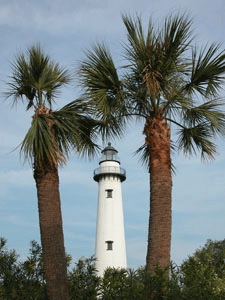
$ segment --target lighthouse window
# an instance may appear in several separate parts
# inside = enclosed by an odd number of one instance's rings
[[[112,198],[112,191],[114,190],[110,189],[107,189],[106,192],[106,197],[108,198]]]
[[[107,245],[107,250],[113,250],[113,241],[106,241]]]

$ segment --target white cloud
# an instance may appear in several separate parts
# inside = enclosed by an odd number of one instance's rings
[[[80,32],[88,29],[91,32],[106,32],[106,27],[101,25],[108,22],[108,29],[111,33],[117,30],[116,26],[109,21],[112,17],[110,10],[105,11],[105,6],[91,5],[87,6],[83,5],[73,5],[67,10],[64,9],[64,0],[62,3],[58,3],[58,6],[54,4],[49,6],[43,5],[43,2],[34,2],[30,1],[23,5],[17,2],[10,2],[0,5],[0,25],[6,25],[10,27],[14,27],[29,30],[41,31],[59,35],[63,33],[66,34]]]

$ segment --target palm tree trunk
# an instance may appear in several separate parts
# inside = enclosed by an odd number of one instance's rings
[[[149,220],[148,243],[146,262],[146,268],[153,271],[158,262],[163,267],[167,266],[170,261],[171,231],[171,199],[172,185],[171,170],[170,147],[170,129],[165,118],[159,114],[153,117],[149,117],[146,121],[144,132],[146,136],[146,143],[149,150],[150,157],[149,162],[150,184],[150,216]]]
[[[66,265],[66,258],[65,253],[63,232],[60,200],[58,171],[56,167],[49,167],[48,170],[42,171],[38,170],[34,170],[34,178],[36,182],[38,198],[39,220],[40,224],[41,240],[43,252],[44,267],[47,286],[47,292],[50,300],[65,300],[69,299],[68,283]]]

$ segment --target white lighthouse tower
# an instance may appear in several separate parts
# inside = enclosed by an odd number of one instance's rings
[[[95,254],[96,258],[96,268],[98,271],[99,276],[103,276],[104,272],[107,267],[122,268],[127,268],[126,255],[125,235],[124,230],[124,225],[121,184],[126,178],[126,171],[120,167],[120,162],[118,156],[118,151],[109,144],[102,151],[102,156],[99,163],[100,167],[94,170],[94,180],[98,182],[98,211],[97,218],[96,241],[96,250]]]

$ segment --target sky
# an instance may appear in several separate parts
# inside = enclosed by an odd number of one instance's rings
[[[33,111],[25,111],[24,103],[11,107],[12,102],[4,96],[11,71],[11,65],[18,53],[25,52],[28,47],[39,43],[50,56],[61,65],[74,72],[79,62],[84,56],[84,50],[97,41],[103,41],[108,45],[117,65],[123,63],[122,52],[122,45],[127,37],[121,16],[124,12],[133,16],[137,14],[142,16],[143,22],[147,27],[149,17],[160,24],[169,13],[188,13],[192,18],[195,37],[194,43],[200,47],[215,42],[222,42],[224,48],[225,8],[225,0],[169,0],[116,0],[112,1],[104,0],[38,0],[0,0],[0,36],[1,42],[0,69],[0,99],[1,103],[0,116],[0,236],[6,238],[9,249],[15,249],[22,259],[26,258],[32,240],[40,241],[37,201],[37,194],[31,166],[20,158],[18,146],[29,128]],[[222,240],[225,236],[225,141],[217,138],[218,154],[213,162],[202,162],[199,156],[187,158],[180,153],[173,154],[172,159],[177,171],[173,178],[172,207],[172,239],[171,258],[175,263],[179,264],[197,249],[204,245],[207,239]],[[73,152],[68,162],[59,172],[61,200],[66,251],[77,261],[82,256],[89,257],[94,254],[97,208],[98,185],[93,179],[93,170],[98,167],[99,156],[92,160],[78,158]],[[122,185],[128,267],[135,268],[145,264],[147,245],[147,233],[149,213],[149,174],[134,153],[144,142],[143,123],[129,123],[126,133],[122,139],[111,141],[113,146],[118,150],[122,167],[126,169],[127,179]],[[54,108],[58,108],[77,98],[81,91],[75,82],[63,89]],[[224,90],[220,96],[225,96]]]

